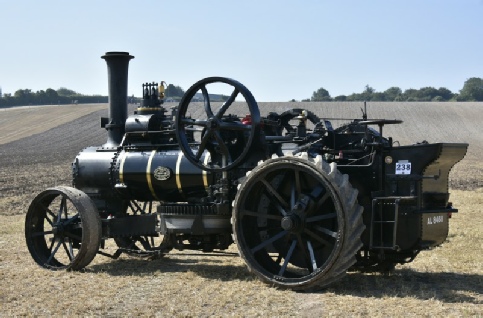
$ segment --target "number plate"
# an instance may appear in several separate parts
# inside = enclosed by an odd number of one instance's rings
[[[395,173],[396,175],[400,174],[402,175],[411,174],[411,162],[410,162],[407,160],[401,160],[396,163],[396,168]]]

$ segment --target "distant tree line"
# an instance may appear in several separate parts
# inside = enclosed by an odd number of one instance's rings
[[[83,95],[69,89],[61,87],[57,90],[49,88],[45,90],[41,90],[34,92],[30,89],[18,89],[13,95],[5,93],[0,99],[0,107],[24,106],[31,105],[47,105],[68,104],[101,103],[108,103],[108,97],[99,95]]]
[[[170,84],[166,87],[165,92],[165,97],[167,101],[174,101],[179,102],[182,98],[185,93],[185,92],[180,86],[172,85],[174,84]],[[211,101],[216,102],[222,102],[228,100],[229,96],[226,96],[222,94],[208,94]],[[202,93],[197,93],[193,98],[196,100],[202,100],[203,98],[204,97],[200,94]]]
[[[425,87],[418,89],[408,89],[403,91],[398,87],[391,87],[382,92],[378,92],[370,86],[366,84],[364,91],[360,93],[353,93],[349,95],[340,95],[332,98],[330,94],[325,88],[320,88],[316,91],[314,91],[311,98],[302,100],[303,101],[406,101],[410,102],[417,101],[483,101],[483,78],[474,77],[467,79],[459,93],[452,93],[449,89],[442,87],[437,89],[433,87]]]
[[[181,99],[185,92],[180,86],[176,86],[172,84],[169,84],[166,88],[165,92],[165,96],[166,98],[170,98],[174,100],[181,100]]]
[[[404,91],[398,87],[391,87],[382,92],[378,92],[370,86],[366,85],[363,92],[332,97],[326,89],[320,88],[316,91],[314,91],[311,98],[302,100],[303,101],[409,101],[483,101],[483,78],[472,77],[465,81],[462,89],[457,93],[453,93],[449,89],[442,87],[437,89],[433,87],[425,87],[418,89],[408,89]],[[0,108],[16,106],[65,104],[104,103],[108,103],[108,96],[96,95],[84,95],[63,87],[56,90],[50,88],[34,92],[30,89],[19,89],[13,95],[7,93],[1,94],[0,88]],[[165,91],[165,97],[179,101],[185,92],[180,86],[169,84]],[[137,103],[140,99],[133,96],[129,98],[129,102],[133,103]],[[229,96],[217,95],[222,100],[226,100]]]
[[[56,90],[50,88],[34,92],[30,89],[18,89],[13,95],[8,93],[1,95],[1,87],[0,90],[0,108],[19,106],[51,105],[66,104],[104,103],[108,103],[108,96],[94,95],[84,95],[72,90],[62,87]],[[185,92],[180,86],[169,84],[165,90],[165,98],[177,101],[180,101]],[[142,99],[133,95],[128,97],[128,103],[139,103]],[[217,95],[212,98],[224,100],[228,99],[228,96]]]

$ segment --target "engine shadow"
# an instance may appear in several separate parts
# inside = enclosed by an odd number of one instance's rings
[[[108,260],[102,263],[90,265],[83,270],[96,273],[102,272],[114,276],[152,276],[155,272],[168,273],[176,273],[191,272],[199,276],[204,278],[225,281],[241,280],[245,281],[252,280],[258,280],[255,276],[249,273],[246,266],[240,260],[238,253],[195,253],[171,254],[158,258],[141,258],[124,256],[116,260]]]
[[[445,303],[460,303],[464,302],[476,304],[482,304],[483,286],[483,275],[446,272],[421,272],[411,269],[397,269],[389,274],[350,272],[344,277],[327,288],[312,294],[323,294],[329,292],[339,295],[348,295],[363,298],[380,298],[391,297],[400,298],[411,297],[423,300],[438,300]],[[165,256],[154,260],[123,257],[123,258],[89,266],[84,271],[96,273],[106,273],[113,276],[151,276],[155,273],[175,273],[190,272],[203,278],[224,281],[258,281],[257,277],[249,272],[246,266],[235,253],[227,254],[218,254],[186,253]]]
[[[373,274],[361,273],[350,273],[338,282],[330,286],[327,290],[336,294],[342,295],[344,294],[364,298],[403,297],[412,297],[423,300],[438,300],[445,303],[460,303],[464,302],[476,304],[482,304],[483,286],[483,275],[447,272],[421,272],[409,269],[397,269],[393,272],[389,274],[371,273]]]

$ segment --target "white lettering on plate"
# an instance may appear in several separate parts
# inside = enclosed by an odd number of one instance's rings
[[[439,223],[443,223],[444,221],[444,217],[441,215],[436,216],[428,217],[427,222],[428,225],[438,224]]]

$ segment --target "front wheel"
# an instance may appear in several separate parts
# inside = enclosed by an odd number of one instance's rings
[[[305,154],[298,157],[284,157],[267,160],[251,171],[240,187],[234,202],[233,227],[236,242],[241,256],[245,261],[249,269],[267,283],[275,286],[297,290],[312,290],[324,287],[343,276],[348,268],[356,262],[356,254],[362,245],[360,237],[364,229],[362,221],[362,208],[357,202],[357,191],[350,185],[347,175],[342,175],[337,169],[335,164],[330,166],[319,157],[314,161]]]
[[[101,221],[96,207],[90,198],[83,192],[75,188],[59,186],[42,191],[32,202],[26,215],[25,228],[25,236],[28,249],[34,261],[43,267],[54,270],[64,269],[73,270],[80,270],[89,264],[95,256],[99,248],[102,235]]]

